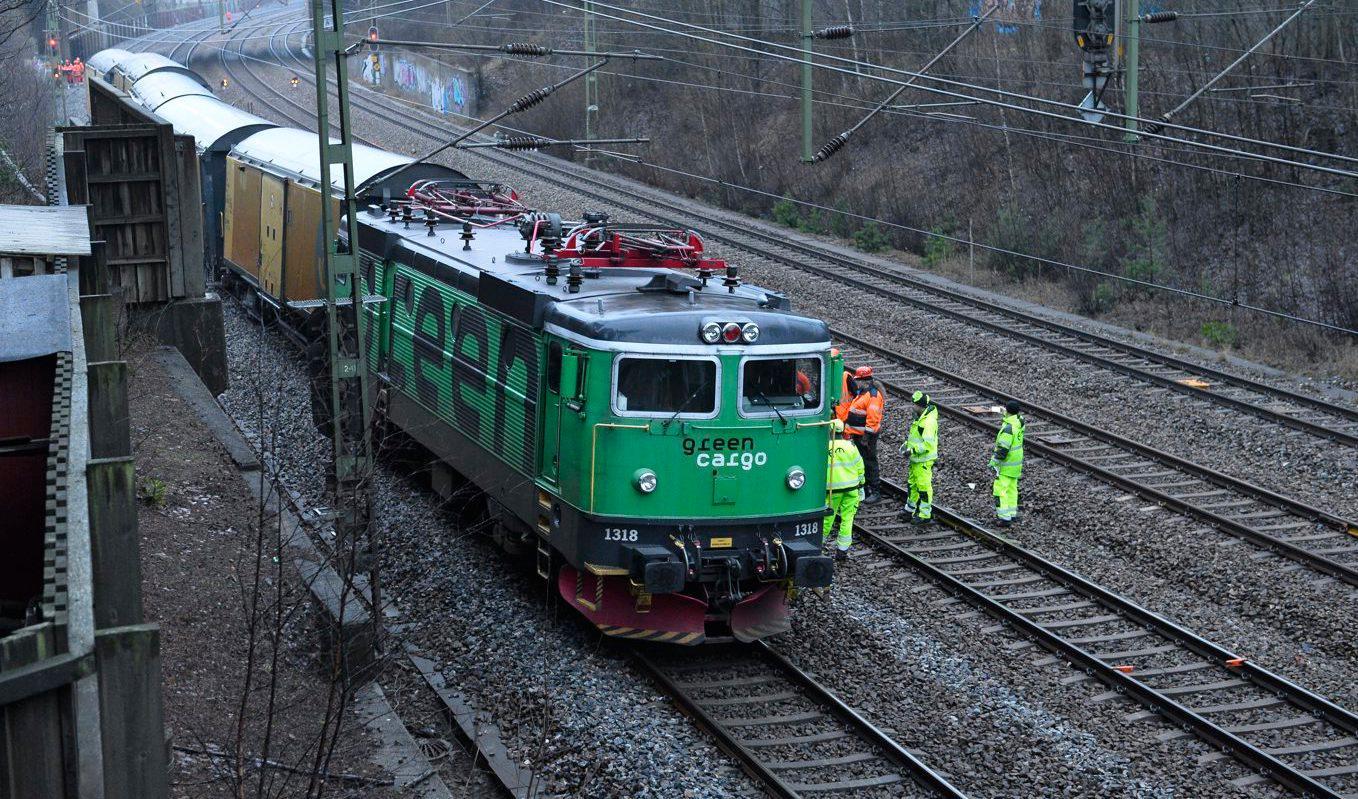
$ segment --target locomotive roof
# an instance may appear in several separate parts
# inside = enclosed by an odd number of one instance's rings
[[[409,229],[378,211],[360,215],[360,246],[417,269],[478,298],[483,303],[535,327],[606,348],[611,344],[658,345],[657,351],[674,352],[691,344],[711,353],[720,348],[700,343],[698,331],[705,321],[756,322],[762,331],[753,349],[779,345],[828,346],[829,332],[824,322],[792,313],[785,298],[753,284],[741,283],[732,293],[723,284],[724,274],[719,273],[701,289],[694,273],[664,268],[608,267],[587,271],[578,293],[567,292],[567,260],[561,260],[561,274],[556,285],[547,285],[541,258],[524,256],[525,241],[514,226],[477,230],[470,250],[463,250],[460,225],[444,223],[431,238],[421,221],[412,222]]]

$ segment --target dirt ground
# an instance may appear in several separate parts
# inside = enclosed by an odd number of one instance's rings
[[[171,796],[307,796],[331,693],[323,671],[308,599],[287,557],[276,561],[277,526],[263,519],[259,504],[210,430],[174,392],[161,366],[144,349],[127,354],[130,367],[129,400],[138,485],[145,618],[161,625],[165,719],[172,749]],[[372,763],[374,743],[348,708],[338,713],[342,730],[329,758],[325,796],[395,797],[386,774]],[[248,645],[251,607],[257,607],[253,653]],[[257,759],[270,761],[266,768],[257,768]]]

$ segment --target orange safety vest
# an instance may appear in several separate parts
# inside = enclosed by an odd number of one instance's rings
[[[835,408],[835,415],[841,421],[846,421],[848,416],[849,410],[854,398],[850,390],[850,372],[846,369],[842,371],[842,380],[841,391],[839,402]]]
[[[884,410],[884,395],[878,387],[872,386],[855,395],[850,404],[845,422],[847,435],[861,435],[865,432],[879,434]]]

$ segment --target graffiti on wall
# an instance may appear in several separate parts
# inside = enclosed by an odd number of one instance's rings
[[[1042,17],[1042,0],[973,0],[970,6],[970,15],[976,16],[991,8],[996,8],[989,19],[995,22],[996,32],[1004,34],[1013,34],[1019,32],[1019,26],[1026,22],[1040,21]]]
[[[431,108],[441,112],[463,115],[471,115],[469,82],[467,74],[445,67],[440,70],[422,62],[413,61],[399,56],[394,59],[392,80],[400,89],[427,102]]]

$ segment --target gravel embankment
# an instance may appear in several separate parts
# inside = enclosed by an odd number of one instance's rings
[[[384,592],[400,613],[401,634],[437,663],[450,684],[469,697],[495,722],[518,761],[533,764],[547,793],[561,795],[664,797],[737,797],[759,795],[753,785],[703,735],[626,662],[598,648],[597,641],[532,573],[500,555],[483,536],[460,531],[450,519],[453,512],[408,478],[379,467],[374,483],[374,513],[384,537]],[[226,322],[232,387],[219,398],[254,446],[262,446],[284,485],[301,493],[308,505],[322,505],[329,445],[311,426],[308,389],[301,359],[274,334],[263,334],[235,306],[227,304]]]
[[[1194,759],[1205,750],[1190,742],[1156,743],[1154,726],[1122,722],[1128,705],[1086,702],[1098,689],[1060,685],[1068,670],[1030,665],[1037,655],[1007,650],[1002,635],[981,633],[984,621],[959,621],[936,604],[936,591],[889,585],[854,564],[827,602],[807,601],[785,646],[850,701],[887,725],[978,796],[1061,794],[1110,796],[1231,795],[1214,766],[1198,767]],[[594,716],[558,711],[547,726],[577,744],[581,736],[625,764],[619,777],[605,770],[594,777],[636,794],[627,775],[703,774],[683,765],[723,759],[624,665],[598,655],[547,611],[544,590],[504,566],[485,546],[451,534],[426,495],[385,474],[378,491],[379,505],[403,521],[392,533],[392,591],[418,598],[402,609],[431,621],[415,622],[410,636],[448,660],[450,678],[508,713],[510,743],[523,753],[539,751],[544,691],[571,708],[593,706]],[[1034,549],[1347,706],[1358,700],[1352,678],[1358,629],[1350,591],[1333,584],[1317,587],[1308,571],[1282,569],[1288,561],[1256,559],[1252,549],[1088,479],[1034,458],[1024,480],[1025,520],[1017,535]],[[930,361],[1112,428],[1261,483],[1265,469],[1293,482],[1277,489],[1316,502],[1348,503],[1354,480],[1351,453],[1297,436],[1274,441],[1268,425],[1171,394],[1154,394],[1120,376],[1069,368],[1046,353],[890,305],[743,255],[728,253],[750,277],[790,293],[800,309],[891,342],[929,341],[918,353]],[[935,475],[942,501],[980,520],[990,515],[985,436],[944,424],[944,459]],[[461,152],[448,160],[480,178],[510,181],[539,206],[579,210],[579,197]],[[403,153],[424,149],[424,140],[361,111],[355,125]],[[553,785],[565,791],[585,776],[589,747],[561,756]],[[625,732],[638,722],[665,732],[665,746]],[[293,444],[305,444],[305,390],[294,426]],[[695,789],[703,796],[709,785],[749,785],[734,773]],[[317,452],[299,481],[316,482]],[[619,695],[629,697],[630,718],[613,706]],[[886,457],[887,473],[901,475],[900,464]],[[495,630],[469,625],[502,618]],[[884,454],[895,449],[894,433],[882,443]],[[636,215],[604,207],[623,220]],[[304,86],[297,99],[311,102]]]

